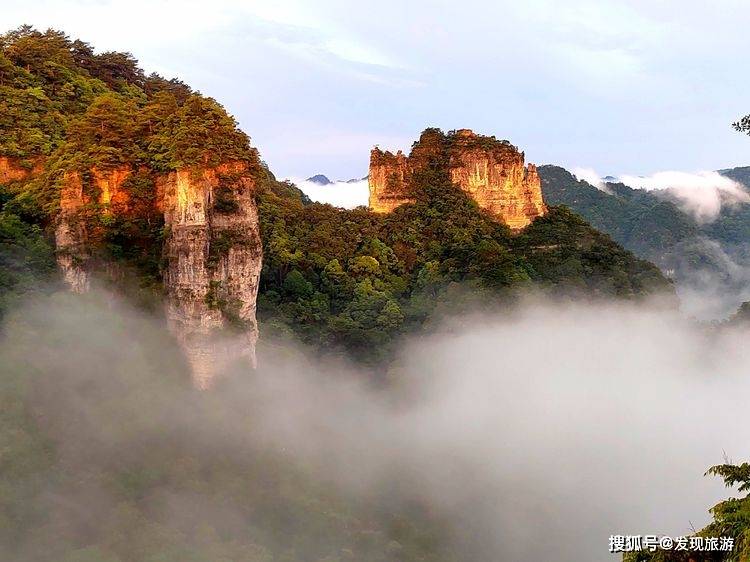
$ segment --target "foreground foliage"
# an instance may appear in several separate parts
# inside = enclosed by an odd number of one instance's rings
[[[713,516],[713,521],[695,535],[706,538],[712,537],[716,538],[729,537],[734,540],[734,547],[731,552],[711,551],[703,552],[687,551],[673,551],[641,552],[628,554],[623,557],[624,562],[743,562],[750,559],[750,493],[738,498],[730,498],[715,505],[710,511]],[[724,464],[711,467],[706,474],[721,477],[727,487],[737,487],[739,492],[750,492],[750,463],[736,464]]]

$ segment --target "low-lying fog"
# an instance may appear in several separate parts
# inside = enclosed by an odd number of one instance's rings
[[[711,465],[750,458],[750,350],[747,334],[739,329],[716,331],[694,324],[656,304],[557,304],[532,300],[514,312],[453,318],[437,333],[405,340],[397,364],[388,375],[389,385],[367,383],[368,375],[343,362],[311,359],[279,342],[262,342],[259,371],[234,374],[230,392],[194,393],[183,386],[161,386],[148,381],[175,366],[159,363],[160,327],[122,304],[106,304],[98,297],[57,296],[33,303],[13,316],[0,351],[3,362],[24,367],[49,381],[44,415],[59,428],[57,438],[63,451],[88,451],[99,442],[109,456],[137,454],[136,443],[153,433],[177,432],[210,441],[213,454],[235,455],[243,447],[270,447],[298,460],[348,495],[385,494],[395,480],[447,518],[457,545],[470,560],[524,562],[608,559],[609,534],[687,534],[709,522],[709,508],[732,493],[715,478],[702,476]],[[221,418],[195,416],[191,410],[197,400],[223,412]],[[139,397],[132,411],[117,405],[120,397],[135,393]]]

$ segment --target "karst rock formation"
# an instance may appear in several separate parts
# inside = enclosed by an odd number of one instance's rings
[[[369,174],[369,206],[374,212],[389,213],[402,204],[413,201],[416,195],[411,187],[411,179],[414,173],[427,166],[436,164],[445,168],[452,182],[476,201],[478,205],[515,230],[523,229],[535,218],[546,214],[546,208],[542,195],[540,180],[535,165],[524,163],[524,154],[508,142],[477,134],[467,129],[462,129],[446,135],[436,129],[426,129],[407,156],[400,151],[395,154],[376,148],[371,151]]]

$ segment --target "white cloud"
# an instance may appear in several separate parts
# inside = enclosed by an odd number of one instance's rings
[[[584,181],[601,190],[610,193],[600,175],[593,169],[589,168],[577,167],[572,170],[573,175],[580,181]]]
[[[171,472],[153,482],[140,505],[146,514],[155,506],[168,537],[185,521],[237,521],[231,494],[240,475],[286,474],[301,475],[312,490],[332,490],[343,506],[408,506],[412,500],[430,510],[459,559],[528,562],[543,560],[607,560],[607,537],[613,533],[682,535],[709,522],[708,507],[733,494],[716,478],[702,478],[704,471],[727,455],[740,462],[747,459],[750,428],[746,397],[750,394],[748,331],[720,330],[707,339],[704,328],[656,305],[529,303],[517,309],[446,318],[445,324],[407,341],[387,377],[391,384],[368,384],[370,374],[317,354],[302,358],[291,343],[262,337],[257,374],[242,370],[204,397],[173,383],[180,374],[179,361],[160,361],[175,353],[157,320],[121,306],[109,295],[43,297],[16,313],[0,341],[0,361],[34,373],[35,407],[41,409],[40,425],[54,441],[62,466],[85,474],[164,461],[159,449],[187,454],[192,467],[212,466],[210,458],[229,459],[227,478],[206,480],[200,492],[175,488]],[[66,516],[72,525],[91,524],[90,510],[70,510],[70,505],[93,505],[111,523],[120,522],[121,495],[105,487],[92,496],[90,487],[62,486],[52,477],[38,505],[57,518]],[[258,532],[252,525],[224,524],[228,539],[252,540]],[[288,533],[284,518],[275,518],[268,527],[281,537]],[[340,553],[335,534],[323,534],[319,544]],[[293,522],[320,521],[316,505]],[[270,487],[268,499],[287,507],[290,495],[275,499]],[[165,504],[164,497],[182,501]]]
[[[391,67],[400,66],[389,57],[368,46],[361,43],[342,38],[333,38],[328,40],[324,44],[326,50],[344,60],[357,63],[372,65]]]
[[[702,171],[691,173],[676,171],[662,171],[649,176],[638,176],[624,175],[619,178],[625,184],[635,188],[650,190],[665,190],[676,197],[683,211],[689,213],[699,222],[709,222],[715,219],[721,211],[722,205],[733,205],[739,203],[750,203],[750,196],[740,184],[716,172],[710,171]]]
[[[350,209],[360,206],[367,206],[369,195],[368,182],[366,178],[355,182],[337,181],[327,185],[322,185],[302,179],[292,178],[285,178],[291,181],[305,193],[311,199],[317,202],[330,204],[334,206]]]

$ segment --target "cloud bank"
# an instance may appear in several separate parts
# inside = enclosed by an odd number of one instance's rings
[[[594,169],[590,168],[575,167],[572,170],[573,175],[580,181],[584,181],[601,190],[610,193],[605,183],[599,174]]]
[[[699,223],[711,222],[716,219],[724,206],[732,206],[742,203],[750,203],[750,195],[743,185],[715,171],[701,171],[692,173],[680,171],[660,171],[648,176],[622,175],[611,181],[618,181],[636,189],[663,192],[674,197],[682,211],[692,216]],[[610,193],[603,178],[593,168],[577,167],[571,170],[578,180],[584,181],[605,192]]]
[[[12,320],[0,347],[0,360],[32,376],[35,403],[64,460],[88,475],[94,466],[126,467],[189,450],[193,458],[221,459],[222,471],[237,470],[232,486],[243,484],[239,475],[258,470],[257,460],[277,454],[358,503],[391,506],[416,500],[447,523],[445,538],[462,559],[483,561],[606,560],[609,534],[686,534],[708,522],[707,509],[729,493],[715,480],[701,476],[708,466],[722,462],[725,453],[739,462],[750,456],[750,418],[746,403],[750,394],[748,333],[739,329],[709,333],[662,306],[621,304],[567,305],[535,301],[504,313],[456,317],[433,334],[406,341],[389,377],[393,384],[372,386],[370,373],[339,361],[308,357],[288,342],[262,341],[259,372],[238,372],[214,393],[196,394],[174,382],[180,364],[173,361],[158,325],[122,305],[59,294],[31,305]],[[144,515],[168,537],[177,529],[188,536],[207,519],[223,535],[243,541],[254,529],[240,524],[247,507],[231,501],[238,491],[204,487],[199,494],[171,486],[169,473],[152,482],[140,503]],[[112,524],[121,501],[104,485],[62,485],[53,478],[35,505],[75,529],[84,525],[89,538]],[[326,534],[314,548],[335,555],[335,540]],[[278,536],[285,537],[284,518],[269,522]]]
[[[739,203],[750,203],[750,196],[743,186],[733,180],[713,171],[703,171],[692,173],[676,171],[662,171],[649,176],[641,176],[623,175],[618,179],[623,183],[632,187],[652,191],[658,190],[665,191],[674,196],[683,211],[691,215],[699,222],[709,222],[717,218],[723,205],[735,205]]]
[[[364,179],[352,182],[344,181],[336,181],[330,184],[322,185],[299,178],[285,178],[292,182],[314,201],[348,209],[354,208],[358,206],[367,206],[369,195],[368,180]]]

